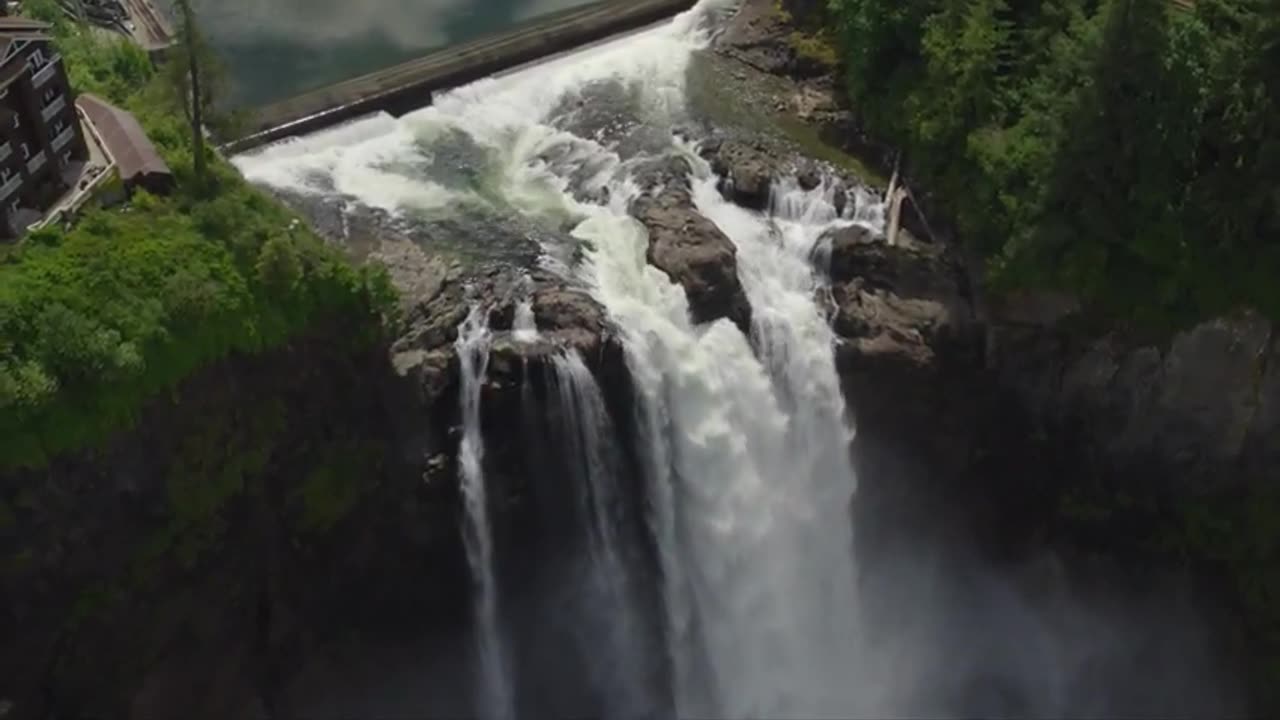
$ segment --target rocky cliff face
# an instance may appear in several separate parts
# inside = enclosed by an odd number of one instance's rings
[[[386,621],[414,605],[427,624],[458,616],[457,598],[436,595],[431,588],[466,581],[456,561],[452,487],[420,483],[417,467],[401,462],[394,409],[400,392],[375,350],[353,350],[339,338],[312,338],[274,356],[232,359],[191,379],[170,396],[158,399],[142,414],[137,427],[99,449],[61,458],[41,471],[6,473],[0,480],[9,517],[0,531],[0,625],[6,640],[0,656],[0,695],[13,704],[7,717],[245,717],[275,700],[275,689],[299,659],[335,639],[337,626],[374,634],[388,631]],[[381,600],[389,596],[408,605],[389,610]]]
[[[713,223],[696,210],[689,187],[690,166],[683,158],[673,157],[643,178],[650,190],[634,202],[630,212],[649,230],[649,245],[646,256],[649,263],[661,270],[685,289],[693,319],[698,324],[722,318],[731,319],[746,335],[751,333],[751,308],[737,274],[736,249],[731,240]],[[768,176],[764,176],[763,190],[767,201]]]
[[[997,310],[992,336],[992,362],[1005,386],[1014,391],[1037,422],[1068,431],[1121,470],[1140,476],[1162,477],[1160,485],[1184,495],[1248,488],[1251,483],[1265,481],[1280,455],[1280,348],[1273,323],[1249,311],[1204,322],[1158,342],[1143,342],[1117,330],[1095,338],[1079,338],[1045,319],[1001,316]]]
[[[52,717],[295,717],[325,685],[373,674],[388,655],[417,652],[424,643],[465,652],[470,618],[470,578],[460,540],[456,458],[460,435],[455,330],[473,302],[489,307],[494,347],[483,392],[487,465],[494,491],[495,533],[511,566],[502,575],[513,591],[564,548],[563,526],[554,509],[576,506],[565,457],[543,450],[558,443],[547,361],[552,353],[575,349],[597,376],[616,417],[629,420],[630,386],[620,348],[602,310],[586,293],[546,274],[518,272],[501,263],[465,272],[425,256],[415,245],[390,233],[365,237],[364,251],[386,263],[403,294],[406,329],[390,346],[351,348],[340,327],[265,357],[230,359],[192,379],[142,412],[137,426],[95,450],[67,456],[40,470],[5,472],[0,480],[0,715],[7,720]],[[541,333],[532,342],[513,333],[516,305],[527,297]],[[441,686],[466,687],[469,663],[455,659],[436,671]]]
[[[832,284],[832,323],[842,341],[836,355],[858,420],[861,452],[872,455],[902,442],[939,450],[938,460],[924,463],[935,474],[964,475],[973,464],[990,467],[993,439],[1002,436],[1008,445],[1028,447],[1047,435],[1062,439],[1095,470],[1119,476],[1155,478],[1164,490],[1184,497],[1237,490],[1261,482],[1279,451],[1276,340],[1273,324],[1249,311],[1204,322],[1157,344],[1120,329],[1093,336],[1070,331],[1081,311],[1069,299],[1040,293],[986,299],[974,279],[981,271],[953,239],[908,201],[902,213],[902,230],[894,244],[857,227],[827,237],[824,258]],[[839,93],[834,65],[821,74],[805,65],[797,39],[819,8],[800,0],[781,4],[748,1],[716,41],[713,60],[695,68],[694,88],[711,81],[757,89],[749,101],[768,117],[768,127],[704,106],[704,114],[730,138],[705,145],[705,154],[724,179],[724,196],[747,207],[759,207],[772,185],[786,174],[805,184],[807,148],[796,140],[808,136],[830,137],[846,149],[862,145]],[[800,113],[803,98],[826,93],[825,113]],[[830,156],[829,170],[851,172],[841,157]],[[844,182],[854,189],[864,181],[851,174]]]
[[[270,357],[232,359],[153,403],[135,427],[101,449],[63,458],[45,470],[0,475],[0,638],[0,717],[215,718],[301,714],[315,688],[380,668],[366,649],[396,647],[408,638],[449,648],[465,647],[470,583],[457,524],[458,371],[456,330],[474,303],[488,308],[494,343],[482,401],[504,587],[519,592],[571,542],[572,475],[557,452],[555,405],[547,402],[550,355],[569,349],[578,352],[601,383],[629,467],[640,466],[628,444],[633,403],[623,348],[604,310],[581,288],[548,273],[520,271],[532,249],[514,245],[463,268],[434,257],[374,216],[334,224],[357,253],[385,263],[403,294],[404,331],[385,347],[351,349],[339,335],[313,338]],[[840,341],[834,352],[859,433],[852,450],[860,474],[857,531],[879,541],[895,526],[919,533],[965,531],[1003,553],[1055,538],[1113,548],[1140,509],[1150,529],[1183,522],[1188,504],[1258,496],[1280,454],[1280,342],[1272,324],[1248,312],[1204,323],[1161,343],[1139,342],[1119,331],[1098,337],[1071,332],[1071,304],[1027,297],[987,307],[955,245],[911,212],[895,242],[855,226],[830,234],[815,261],[832,281],[827,310]],[[640,177],[650,191],[630,211],[651,233],[647,259],[684,287],[697,321],[727,318],[749,333],[752,312],[739,282],[733,243],[692,208],[685,161],[670,158]],[[790,137],[819,137],[848,120],[833,94],[834,81],[799,56],[771,2],[752,2],[720,39],[718,58],[738,81],[773,93],[759,104],[800,120]],[[815,161],[800,148],[729,131],[702,145],[727,199],[760,210],[779,179],[815,186]],[[862,185],[850,166],[819,158],[843,178],[837,200]],[[438,667],[440,684],[469,682],[464,659]],[[536,320],[537,338],[517,334],[517,309],[526,301]],[[639,477],[623,478],[639,507]]]

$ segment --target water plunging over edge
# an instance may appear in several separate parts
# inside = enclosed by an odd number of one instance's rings
[[[833,358],[833,335],[816,302],[820,285],[810,262],[815,239],[828,227],[843,221],[818,196],[794,198],[802,209],[775,217],[736,208],[717,197],[707,164],[691,156],[698,209],[718,224],[738,247],[740,276],[756,316],[754,334],[762,353],[728,320],[695,327],[683,289],[645,259],[648,234],[626,211],[640,191],[629,174],[634,158],[625,160],[606,144],[561,130],[552,116],[561,98],[603,78],[635,88],[644,101],[645,123],[669,129],[683,111],[685,74],[690,56],[708,43],[707,18],[726,3],[706,0],[670,25],[508,76],[475,84],[439,97],[434,106],[401,118],[389,132],[349,149],[318,138],[314,149],[270,148],[241,164],[250,176],[314,190],[313,175],[328,174],[337,189],[373,206],[431,212],[442,205],[439,185],[400,174],[406,158],[432,154],[430,140],[446,128],[459,129],[497,158],[501,201],[528,215],[571,219],[574,237],[584,242],[581,262],[571,270],[605,308],[620,331],[635,388],[651,518],[663,579],[666,639],[678,715],[843,717],[859,708],[856,614],[849,504],[854,487],[844,406]],[[548,160],[557,157],[595,170],[591,183],[609,190],[603,204],[580,201],[569,190],[571,170]],[[497,609],[490,575],[477,600],[490,619],[486,631],[497,647]],[[485,682],[506,678],[500,654],[492,654]],[[601,567],[608,567],[607,540],[594,529]],[[479,357],[464,365],[465,382],[478,383]],[[695,154],[669,137],[662,153]],[[464,452],[480,449],[477,409],[473,437]]]
[[[515,716],[507,656],[500,620],[488,502],[483,466],[484,446],[481,424],[481,395],[489,361],[491,337],[487,309],[475,303],[459,328],[455,345],[460,364],[460,396],[463,434],[459,449],[460,479],[465,508],[464,540],[475,586],[475,608],[477,623],[477,651],[481,682],[478,694],[478,706],[486,720],[509,720]]]
[[[585,526],[589,569],[584,595],[596,606],[585,611],[598,621],[599,636],[590,639],[593,659],[590,669],[598,689],[610,698],[609,716],[619,718],[653,717],[661,708],[649,685],[652,674],[650,663],[651,643],[646,639],[633,548],[628,545],[631,520],[622,486],[622,470],[616,448],[615,427],[596,379],[576,351],[568,350],[551,356],[552,384],[561,413],[561,435]]]

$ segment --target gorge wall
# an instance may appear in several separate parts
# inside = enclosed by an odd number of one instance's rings
[[[927,246],[943,247],[955,274],[927,273],[936,280],[924,286],[894,266],[928,267],[911,247],[880,250],[897,261],[878,283],[898,300],[874,315],[901,329],[905,299],[961,297],[943,325],[970,329],[969,343],[939,343],[923,332],[935,354],[909,353],[927,363],[898,363],[898,368],[929,368],[909,383],[864,382],[848,389],[860,422],[859,457],[923,481],[876,489],[863,486],[857,502],[871,504],[873,494],[884,492],[906,507],[968,507],[966,524],[999,555],[1007,557],[1045,546],[1117,563],[1141,577],[1175,568],[1196,578],[1204,599],[1238,619],[1216,630],[1249,667],[1247,681],[1260,708],[1275,706],[1274,679],[1265,668],[1280,649],[1280,621],[1265,598],[1275,596],[1280,558],[1269,538],[1277,535],[1274,468],[1278,439],[1275,323],[1247,308],[1157,336],[1122,323],[1097,319],[1071,297],[1044,291],[988,296],[980,280],[982,261],[965,249],[981,239],[957,238],[928,191],[906,180],[912,195],[903,208],[902,225]],[[793,152],[820,157],[885,187],[898,151],[866,134],[844,89],[833,38],[823,29],[831,20],[820,3],[796,0],[779,3],[748,1],[716,42],[716,51],[701,66],[707,81],[695,87],[707,115],[758,135],[763,127]],[[858,376],[849,359],[866,360],[842,347],[845,382]],[[902,345],[900,329],[885,346]],[[917,502],[899,502],[925,487]]]
[[[230,360],[193,378],[101,449],[65,456],[44,469],[0,473],[0,631],[16,640],[0,650],[0,718],[314,716],[314,705],[352,688],[346,711],[372,713],[356,697],[397,682],[446,688],[431,702],[445,715],[469,714],[471,581],[460,540],[457,453],[460,435],[457,328],[476,304],[486,308],[493,339],[482,417],[504,595],[521,621],[513,652],[537,670],[518,688],[537,712],[592,705],[564,681],[591,666],[588,655],[541,656],[564,626],[534,620],[563,615],[545,593],[576,548],[573,473],[562,451],[563,408],[553,399],[549,360],[568,347],[595,375],[614,422],[630,506],[643,506],[633,387],[618,329],[591,295],[552,272],[527,269],[530,248],[518,241],[491,257],[443,260],[376,211],[341,216],[303,197],[287,197],[358,257],[384,263],[401,292],[404,322],[397,337],[369,348],[350,348],[343,327],[270,356]],[[1145,589],[1170,606],[1184,602],[1165,588],[1192,587],[1190,605],[1225,596],[1213,582],[1241,586],[1224,605],[1250,608],[1248,631],[1268,626],[1245,590],[1270,576],[1270,549],[1221,526],[1233,513],[1260,508],[1280,435],[1280,346],[1271,323],[1249,314],[1207,322],[1161,343],[1079,333],[1060,306],[1035,296],[995,303],[982,298],[963,253],[911,213],[895,242],[857,225],[829,234],[814,259],[831,280],[822,302],[837,336],[836,365],[858,432],[851,448],[860,484],[851,512],[868,580],[899,583],[879,612],[929,596],[891,568],[905,556],[884,547],[955,546],[932,561],[957,568],[970,563],[1015,568],[1013,586]],[[731,201],[759,211],[793,188],[829,190],[838,207],[869,191],[852,166],[810,144],[846,123],[830,76],[795,46],[789,25],[764,1],[747,4],[697,71],[752,88],[743,98],[800,122],[766,137],[732,117],[705,115],[701,151]],[[725,318],[749,333],[753,320],[729,237],[695,209],[688,158],[670,157],[636,176],[649,193],[628,210],[649,232],[646,261],[684,288],[699,322]],[[1154,675],[1120,702],[1141,708],[1146,690],[1208,686],[1213,667],[1200,677]],[[1168,691],[1179,712],[1218,711],[1222,701]],[[1158,656],[1178,651],[1177,637],[1143,646]],[[1212,649],[1231,656],[1265,651],[1256,644]],[[526,310],[533,318],[537,337],[523,335]]]

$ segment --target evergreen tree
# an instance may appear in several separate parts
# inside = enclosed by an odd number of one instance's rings
[[[205,142],[205,131],[232,133],[238,123],[238,116],[219,106],[228,88],[228,75],[219,57],[200,32],[198,20],[189,0],[174,0],[179,24],[178,36],[179,42],[167,67],[170,88],[190,127],[193,155],[193,166],[197,183],[206,190],[209,180]]]

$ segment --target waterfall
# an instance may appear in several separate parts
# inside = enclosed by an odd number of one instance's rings
[[[615,428],[597,386],[577,354],[549,355],[545,408],[527,383],[521,391],[530,418],[559,422],[546,434],[564,441],[546,452],[565,458],[587,554],[563,589],[587,639],[585,676],[565,679],[579,687],[592,684],[605,704],[599,715],[740,718],[837,718],[899,715],[957,707],[946,691],[929,695],[940,679],[960,688],[973,680],[953,667],[955,645],[931,625],[982,625],[933,596],[934,586],[910,595],[912,609],[894,609],[894,624],[874,646],[864,625],[863,598],[899,597],[888,588],[859,589],[850,505],[858,486],[849,451],[855,433],[835,365],[835,336],[823,311],[827,232],[854,224],[882,231],[885,215],[879,198],[855,190],[837,212],[837,179],[825,178],[810,191],[785,178],[774,187],[767,211],[750,211],[727,202],[716,189],[716,177],[679,130],[699,126],[686,107],[686,78],[694,54],[706,49],[729,0],[706,0],[665,25],[435,96],[432,106],[395,119],[384,115],[235,159],[247,178],[276,188],[387,212],[409,227],[462,229],[437,249],[506,236],[539,242],[545,256],[542,270],[568,285],[585,288],[606,311],[624,348],[635,403],[627,422],[642,478],[644,518],[624,518]],[[638,171],[677,153],[689,160],[694,208],[723,231],[737,249],[737,272],[752,309],[752,326],[746,334],[727,320],[695,325],[684,289],[647,261],[648,233],[627,211],[642,191]],[[484,313],[475,308],[459,332],[464,433],[460,456],[467,513],[467,551],[475,572],[483,709],[490,718],[514,718],[512,680],[522,669],[507,667],[485,498],[479,404],[490,344]],[[652,543],[659,573],[660,638],[643,623],[634,534]],[[519,342],[554,343],[555,333],[535,327],[531,299],[518,300],[511,335]],[[961,657],[969,671],[1003,666],[987,658]],[[659,674],[669,682],[660,701],[647,677]],[[662,673],[651,673],[654,653],[662,653]],[[1029,635],[1020,627],[1008,635],[1021,644]],[[934,618],[913,616],[916,607],[932,610]],[[1020,691],[1032,685],[1015,676]],[[1065,714],[1056,704],[1045,715]]]
[[[650,650],[643,626],[633,549],[626,536],[633,522],[620,481],[622,474],[615,444],[616,430],[594,377],[576,352],[569,351],[552,357],[551,385],[560,414],[561,451],[566,458],[580,502],[580,510],[587,537],[588,565],[584,590],[583,629],[592,635],[583,639],[589,643],[594,686],[610,698],[609,716],[621,718],[652,717],[660,708],[648,685],[651,681]]]
[[[525,298],[516,303],[513,324],[513,337],[517,342],[528,343],[535,341],[539,338],[531,298]]]
[[[477,621],[477,649],[479,665],[479,704],[487,720],[507,720],[514,716],[513,700],[499,613],[497,584],[494,567],[493,539],[490,526],[489,505],[483,467],[484,447],[481,424],[481,395],[489,359],[491,337],[486,309],[476,303],[460,326],[455,346],[460,362],[460,391],[463,434],[458,453],[461,486],[465,509],[464,540],[475,585],[475,613]]]
[[[709,170],[670,130],[684,118],[684,84],[689,58],[709,41],[708,24],[727,3],[708,1],[668,25],[509,75],[473,84],[437,98],[433,106],[402,118],[394,129],[351,148],[313,136],[311,151],[268,149],[240,163],[250,177],[277,184],[289,176],[296,191],[319,192],[314,177],[334,176],[331,185],[369,205],[401,209],[408,182],[419,182],[425,203],[411,203],[413,213],[438,212],[440,187],[432,178],[405,175],[409,157],[436,155],[432,140],[459,129],[492,154],[500,182],[464,202],[492,207],[495,190],[503,206],[529,217],[569,224],[581,245],[581,260],[570,270],[607,310],[622,334],[636,388],[652,531],[661,564],[668,658],[677,713],[718,717],[841,716],[855,710],[856,605],[848,508],[854,488],[842,396],[833,366],[833,337],[815,301],[817,283],[804,246],[840,219],[819,192],[776,217],[739,210],[719,199]],[[759,357],[748,338],[726,321],[695,327],[683,289],[645,261],[647,234],[626,210],[639,191],[629,174],[635,163],[672,151],[694,157],[697,208],[723,228],[739,249],[739,271],[755,313]],[[597,431],[600,405],[581,368],[568,355],[555,362],[558,389],[577,443],[582,487],[591,508],[592,560],[603,603],[621,605],[634,599],[611,529],[612,493]],[[647,128],[666,128],[665,145],[628,159],[600,133],[584,137],[562,129],[561,101],[603,82],[620,82],[638,98],[637,116]],[[612,657],[627,658],[630,633],[622,622],[606,639]],[[498,686],[503,675],[492,617],[487,682]],[[578,200],[574,188],[607,188],[603,204]],[[497,613],[492,598],[481,598],[486,613]],[[476,354],[482,340],[459,348]],[[463,368],[474,375],[478,358]]]

